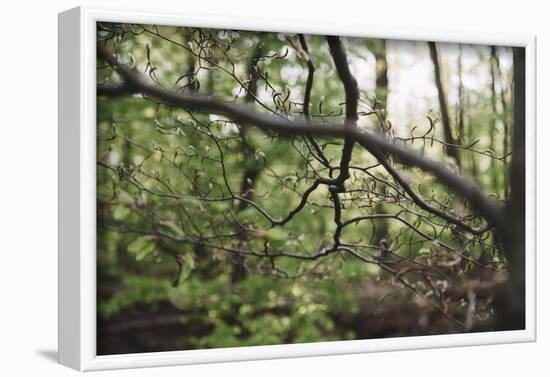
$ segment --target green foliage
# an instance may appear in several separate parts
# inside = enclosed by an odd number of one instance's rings
[[[168,282],[164,279],[160,281],[156,279],[146,278],[140,275],[133,275],[125,274],[121,279],[120,285],[121,290],[112,295],[109,299],[101,300],[98,303],[98,314],[103,318],[108,319],[126,309],[136,304],[141,304],[154,305],[164,300],[169,286]]]
[[[135,255],[136,261],[141,261],[155,250],[156,246],[155,243],[150,236],[143,236],[138,238],[131,242],[128,246],[128,251]]]
[[[312,156],[313,145],[305,137],[285,138],[260,132],[251,125],[236,124],[233,119],[195,109],[180,109],[141,95],[119,97],[98,97],[97,113],[98,313],[100,320],[124,322],[126,313],[132,308],[170,303],[182,313],[178,324],[187,334],[177,343],[179,348],[205,348],[354,339],[364,336],[358,323],[384,304],[415,286],[425,294],[435,296],[434,287],[447,287],[449,283],[431,270],[438,269],[458,282],[470,283],[468,273],[483,263],[498,271],[507,266],[492,232],[475,237],[417,206],[372,155],[356,145],[351,163],[351,174],[340,197],[342,221],[378,213],[390,216],[359,221],[342,229],[340,239],[344,246],[316,259],[314,254],[333,245],[336,229],[334,202],[327,186],[322,184],[310,194],[305,205],[286,224],[276,224],[301,204],[303,194],[320,177],[337,177],[343,142],[339,140],[317,140],[331,168]],[[308,36],[309,55],[301,48],[297,35],[100,23],[97,37],[123,61],[169,90],[190,94],[211,95],[286,119],[302,119],[308,59],[314,61],[315,77],[310,103],[312,120],[319,123],[344,122],[344,88],[335,73],[332,59],[323,36]],[[504,145],[509,135],[477,125],[508,121],[510,114],[503,109],[498,115],[488,111],[490,92],[486,89],[468,92],[468,124],[460,138],[465,145],[475,143],[475,150],[462,150],[464,174],[473,176],[485,190],[503,201],[507,194],[506,157],[491,163],[491,156],[502,156],[509,152]],[[421,114],[424,123],[396,125],[390,112],[380,110],[379,98],[391,98],[393,87],[365,89],[368,84],[361,82],[361,125],[383,130],[386,136],[433,159],[454,164],[437,139],[442,132],[437,110]],[[432,176],[414,168],[406,168],[390,158],[391,163],[425,202],[460,218],[473,227],[485,224],[470,204],[456,197]],[[363,39],[346,38],[344,42],[353,74],[361,74],[358,64],[372,57]],[[246,89],[251,80],[250,65],[258,48],[263,53],[255,68],[260,75],[256,100],[246,99]],[[113,69],[99,60],[97,82],[121,82]],[[450,312],[463,317],[466,310],[460,299],[443,303]],[[403,335],[408,330],[389,332],[383,336]],[[381,285],[373,291],[366,288],[372,282]],[[489,134],[494,134],[493,147],[489,152]],[[407,290],[399,277],[412,281]],[[439,324],[442,333],[456,330]],[[421,268],[433,274],[413,275]],[[453,266],[457,253],[465,258]],[[481,56],[476,65],[487,64]],[[424,301],[416,307],[427,310]]]
[[[191,272],[195,267],[195,261],[192,254],[190,253],[185,253],[181,258],[179,261],[179,270],[176,285],[179,286],[190,276]]]

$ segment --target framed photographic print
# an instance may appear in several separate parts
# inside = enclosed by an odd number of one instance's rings
[[[162,14],[79,8],[59,14],[59,361],[78,370],[108,369],[530,341],[535,340],[535,37],[527,36],[417,30],[396,30],[337,22],[324,24],[273,19],[249,20],[236,17]]]

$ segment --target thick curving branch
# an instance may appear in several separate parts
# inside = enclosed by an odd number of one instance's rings
[[[345,52],[340,38],[336,36],[328,36],[326,37],[330,52],[339,77],[344,87],[345,93],[345,103],[346,123],[343,128],[350,129],[355,129],[358,118],[357,111],[359,96],[359,91],[357,83],[350,71]],[[340,186],[342,191],[344,191],[343,186],[345,181],[350,177],[349,166],[351,160],[353,148],[355,141],[349,137],[345,137],[344,145],[340,165],[340,172],[334,183],[336,186]]]
[[[386,161],[382,163],[384,167],[393,178],[405,191],[417,206],[455,225],[464,230],[476,235],[482,234],[492,228],[490,224],[480,227],[473,227],[463,221],[459,218],[441,210],[438,208],[431,205],[422,199],[413,189],[404,177],[400,175],[394,167]]]
[[[116,57],[111,53],[100,48],[97,54],[113,66],[121,77],[123,81],[120,85],[98,86],[97,95],[115,96],[137,94],[143,94],[157,98],[170,105],[227,115],[244,124],[257,127],[262,130],[273,132],[283,135],[314,135],[320,137],[328,137],[348,139],[355,143],[359,144],[371,153],[375,155],[391,153],[393,157],[405,165],[417,167],[434,175],[440,182],[451,190],[469,201],[482,216],[500,232],[506,232],[508,220],[503,209],[497,201],[484,195],[477,184],[468,178],[459,175],[444,164],[430,159],[408,148],[400,146],[389,141],[381,135],[352,127],[344,125],[316,125],[306,121],[299,120],[291,121],[270,115],[257,112],[245,106],[228,103],[214,97],[192,96],[171,92],[157,85],[147,82],[142,75],[136,73],[117,61]],[[356,121],[351,121],[354,126]]]

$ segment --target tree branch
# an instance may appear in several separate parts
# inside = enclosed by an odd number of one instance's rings
[[[132,71],[127,67],[119,63],[113,54],[100,48],[98,54],[115,68],[123,80],[123,84],[118,87],[99,85],[97,95],[116,95],[145,94],[157,98],[170,105],[227,115],[244,124],[255,126],[265,131],[277,132],[282,135],[300,135],[309,134],[324,137],[344,138],[356,142],[375,155],[379,153],[390,153],[404,165],[415,166],[434,175],[441,183],[469,201],[487,221],[501,231],[505,231],[507,220],[503,210],[495,200],[484,195],[476,183],[465,177],[458,175],[444,164],[425,157],[412,150],[390,142],[379,134],[364,131],[354,127],[355,122],[332,126],[312,124],[301,120],[290,121],[282,118],[256,112],[245,106],[228,103],[214,97],[192,96],[171,92],[156,85],[146,82],[142,76]]]
[[[327,36],[326,39],[339,77],[344,86],[346,107],[346,123],[344,127],[350,129],[355,129],[358,118],[357,113],[359,94],[357,83],[354,77],[350,72],[345,52],[340,38],[336,36]],[[353,147],[355,142],[352,138],[346,137],[345,140],[340,163],[340,172],[334,183],[336,186],[343,186],[344,182],[349,178],[349,164],[351,160]]]
[[[309,55],[309,51],[307,43],[304,35],[299,33],[299,39],[301,47],[305,53],[307,60],[308,74],[305,88],[304,92],[303,107],[303,113],[306,120],[309,121],[311,120],[310,111],[311,93],[313,85],[313,81],[315,69],[311,56]],[[324,154],[322,150],[318,144],[311,135],[307,135],[308,140],[315,150],[316,154],[313,155],[326,167],[330,167],[330,163]]]

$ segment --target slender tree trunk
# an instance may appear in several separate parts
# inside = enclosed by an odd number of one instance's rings
[[[377,102],[377,108],[381,109],[382,120],[385,121],[387,117],[387,101],[389,93],[388,90],[388,68],[386,54],[386,45],[385,40],[373,40],[368,42],[368,47],[375,58],[375,72],[376,76],[375,81],[375,94]],[[380,219],[373,223],[374,229],[373,234],[372,243],[387,248],[389,240],[389,221],[386,219]],[[376,204],[374,211],[376,213],[386,213],[382,200]],[[382,184],[377,188],[382,192],[386,190],[386,184]]]
[[[497,155],[496,146],[496,139],[497,129],[496,131],[498,113],[497,106],[496,79],[495,66],[495,62],[496,50],[495,46],[491,46],[490,68],[491,84],[491,107],[492,115],[491,113],[490,146],[490,150],[494,153],[494,157],[498,156]],[[495,192],[499,192],[499,175],[497,169],[496,162],[495,158],[491,158],[491,168],[492,184]]]
[[[471,172],[470,173],[476,182],[479,182],[478,160],[475,153],[469,153],[470,159],[471,168]],[[467,133],[469,141],[474,140],[475,136],[475,132],[473,124],[472,117],[468,115],[468,120],[466,126]]]
[[[255,161],[255,149],[246,139],[247,136],[244,128],[240,128],[240,133],[244,148],[245,158],[245,170],[242,181],[241,188],[241,195],[245,198],[251,200],[253,197],[253,190],[260,171],[260,167]],[[261,54],[261,45],[258,45],[252,57],[249,65],[248,76],[249,77],[248,88],[245,98],[246,103],[254,103],[257,92],[257,84],[259,77],[257,67]],[[239,210],[243,210],[249,205],[242,200],[239,205]]]
[[[463,82],[463,72],[462,49],[462,45],[459,45],[458,64],[457,70],[459,83],[458,87],[457,124],[458,134],[457,141],[461,143],[465,142],[469,143],[472,142],[475,137],[473,130],[471,117],[468,117],[467,122],[465,120],[465,109],[469,106],[468,99],[465,93]],[[478,173],[477,169],[478,161],[475,153],[470,153],[465,159],[464,163],[469,164],[471,176],[477,181]]]
[[[503,146],[503,155],[509,154],[510,150],[510,127],[511,122],[510,118],[509,106],[506,99],[506,87],[505,82],[500,65],[500,60],[497,53],[495,48],[495,56],[494,54],[496,72],[499,80],[501,84],[500,93],[500,100],[502,115],[501,119],[503,123],[504,127]],[[509,176],[508,165],[506,163],[505,165],[503,177],[504,198],[508,200],[509,192],[508,180]]]
[[[388,91],[388,68],[386,54],[386,41],[382,39],[380,40],[372,40],[367,43],[368,48],[375,57],[375,65],[376,79],[375,94],[377,101],[377,108],[381,108],[384,119],[386,118]]]
[[[444,129],[445,142],[448,144],[456,144],[455,140],[453,136],[452,130],[445,92],[442,81],[442,77],[437,49],[435,42],[429,42],[430,55],[434,66],[434,71],[435,81],[438,92],[438,97],[440,108],[442,122]],[[458,166],[460,167],[459,150],[449,145],[446,149],[447,155],[453,158]]]
[[[200,85],[197,79],[196,73],[197,67],[196,68],[197,63],[196,58],[193,54],[189,53],[186,56],[186,62],[185,60],[186,67],[184,75],[179,79],[180,83],[184,85],[183,91],[188,94],[195,94],[199,89]],[[186,45],[190,40],[188,36],[185,33],[183,37]]]
[[[254,196],[254,188],[261,171],[260,165],[255,160],[255,148],[248,142],[245,128],[241,127],[239,130],[242,142],[245,159],[244,163],[245,169],[241,183],[241,196],[246,199],[252,200]],[[253,54],[250,61],[248,73],[249,81],[245,101],[248,103],[254,103],[257,92],[257,84],[259,77],[257,65],[261,55],[261,45],[259,44]],[[235,255],[235,264],[232,271],[231,278],[232,283],[236,283],[245,279],[246,276],[245,259],[242,255]],[[240,201],[238,207],[239,212],[244,210],[248,207],[248,203],[244,201]]]
[[[209,65],[207,73],[207,79],[205,87],[205,95],[213,95],[215,90],[214,86],[215,86],[214,70]]]
[[[459,44],[458,65],[458,78],[459,82],[458,91],[458,111],[457,115],[458,135],[458,140],[463,142],[465,129],[464,118],[464,98],[463,75],[462,50],[462,46],[463,45]]]

